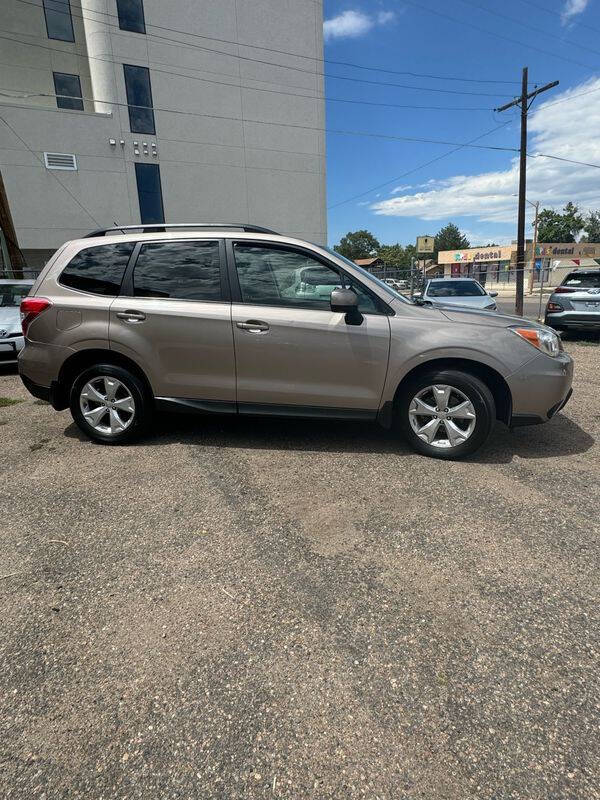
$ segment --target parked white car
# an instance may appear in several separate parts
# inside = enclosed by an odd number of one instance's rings
[[[481,310],[497,311],[497,306],[494,298],[497,297],[498,292],[487,292],[483,286],[476,280],[467,278],[434,278],[427,281],[424,292],[415,295],[418,302],[428,302],[435,306],[450,305],[456,305]]]
[[[21,300],[28,295],[34,281],[30,280],[0,279],[0,365],[16,363],[18,354],[25,344],[21,326],[20,309]]]

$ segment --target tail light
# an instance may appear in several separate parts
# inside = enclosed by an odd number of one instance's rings
[[[26,297],[21,302],[20,308],[21,322],[24,337],[27,336],[27,332],[32,321],[53,304],[48,299],[40,297]]]
[[[553,291],[556,293],[572,293],[577,291],[577,289],[568,287],[560,286]]]
[[[549,301],[547,305],[547,310],[553,312],[558,312],[563,311],[563,306],[558,303],[553,302]]]

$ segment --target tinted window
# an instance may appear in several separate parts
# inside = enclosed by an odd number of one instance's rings
[[[43,4],[46,24],[48,38],[72,42],[75,41],[69,0],[43,0]]]
[[[585,273],[581,272],[569,274],[563,281],[563,285],[575,288],[600,288],[600,271],[594,272]]]
[[[114,296],[118,295],[127,263],[134,247],[134,243],[129,242],[120,244],[105,245],[87,248],[79,252],[66,267],[60,277],[60,283],[71,288],[100,295]]]
[[[164,222],[164,213],[159,165],[151,164],[136,163],[135,166],[141,222],[150,224]]]
[[[131,132],[155,134],[155,127],[149,69],[145,67],[129,65],[123,64]]]
[[[449,297],[482,296],[486,293],[476,282],[453,279],[453,280],[430,283],[427,289],[427,295],[431,297]]]
[[[145,25],[143,4],[143,0],[117,0],[117,8],[119,23],[119,27],[123,30],[145,33]]]
[[[344,277],[334,268],[323,264],[299,251],[236,243],[234,247],[236,265],[243,302],[247,303],[283,306],[296,306],[329,309],[331,292],[343,285],[352,287],[359,296],[359,309],[364,313],[376,313],[378,308],[374,299],[357,284]]]
[[[222,299],[220,276],[219,242],[207,242],[191,241],[189,242],[161,242],[144,244],[141,248],[133,273],[134,295],[140,297],[171,298],[202,301],[217,301]]]
[[[57,106],[58,108],[76,110],[84,110],[81,88],[80,79],[78,75],[55,72],[53,74]]]

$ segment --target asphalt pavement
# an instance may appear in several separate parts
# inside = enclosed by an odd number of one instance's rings
[[[540,310],[539,296],[534,296],[524,295],[524,304],[523,315],[529,319],[537,321]],[[505,313],[515,315],[515,298],[510,296],[500,296],[495,299],[499,309]],[[541,315],[541,321],[543,321],[545,309],[549,296],[544,294],[542,298]]]
[[[102,447],[82,438],[67,412],[57,413],[27,395],[15,374],[0,374],[0,397],[23,401],[9,406],[0,400],[0,459],[3,499],[0,521],[0,796],[7,799],[164,800],[172,798],[345,798],[453,800],[594,800],[600,797],[600,524],[600,411],[600,346],[593,339],[566,341],[576,360],[575,393],[567,407],[548,425],[509,431],[499,424],[484,451],[467,461],[449,464],[415,455],[401,442],[372,425],[179,417],[162,419],[154,436],[131,447]]]

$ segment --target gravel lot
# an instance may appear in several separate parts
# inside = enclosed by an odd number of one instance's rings
[[[375,427],[333,423],[165,418],[155,438],[130,448],[104,448],[82,439],[66,411],[58,414],[27,395],[14,373],[0,373],[0,395],[25,401],[0,410],[0,431],[4,502],[0,525],[0,795],[4,798],[166,799],[175,798],[423,798],[427,800],[600,798],[600,607],[600,410],[600,345],[572,338],[566,345],[576,359],[575,395],[564,411],[548,425],[509,432],[500,425],[483,453],[469,462],[449,464],[419,457]]]

